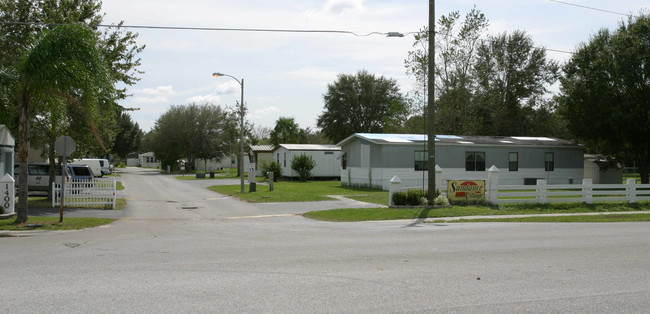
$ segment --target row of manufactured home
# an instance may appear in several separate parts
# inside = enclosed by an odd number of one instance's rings
[[[445,179],[486,179],[489,167],[496,166],[500,171],[500,184],[512,185],[535,184],[538,179],[544,179],[551,184],[578,184],[585,178],[593,179],[595,183],[621,183],[621,169],[604,169],[598,166],[597,157],[584,154],[584,146],[574,142],[548,137],[513,137],[436,135],[435,162],[441,169]],[[257,145],[249,146],[248,157],[244,161],[245,171],[254,171],[260,176],[263,163],[274,161],[280,164],[284,177],[291,178],[299,176],[291,167],[291,160],[295,157],[304,154],[311,156],[316,164],[311,175],[316,178],[340,179],[344,185],[377,187],[388,190],[390,180],[396,175],[400,177],[403,186],[420,186],[427,181],[428,171],[427,136],[419,134],[390,134],[356,133],[334,145],[303,144]],[[195,169],[208,171],[237,167],[237,160],[232,155],[216,160],[196,160]]]

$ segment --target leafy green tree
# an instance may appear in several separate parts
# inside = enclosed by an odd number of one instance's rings
[[[284,144],[296,144],[301,142],[300,129],[298,125],[293,118],[287,117],[281,117],[276,121],[276,125],[270,133],[270,140],[271,144],[275,145]]]
[[[117,155],[121,159],[125,159],[127,154],[138,151],[141,141],[143,137],[143,133],[137,122],[134,123],[128,113],[122,112],[119,117],[118,124],[118,131],[111,151]]]
[[[209,159],[220,157],[226,152],[228,131],[227,112],[220,107],[209,104],[201,106],[194,104],[184,106],[173,106],[157,120],[151,132],[151,144],[156,157],[161,160],[163,167],[168,166],[175,167],[178,160],[186,159],[189,165],[188,170],[192,170],[196,158]]]
[[[334,142],[338,142],[356,132],[364,132],[377,133],[399,128],[406,119],[408,112],[408,107],[404,97],[400,92],[396,81],[382,76],[378,77],[365,71],[359,71],[356,75],[340,74],[335,82],[328,85],[328,89],[324,96],[324,109],[318,118],[317,124],[328,138]]]
[[[477,48],[489,24],[487,18],[478,9],[474,8],[462,20],[459,12],[455,11],[443,16],[438,20],[436,30],[436,66],[435,70],[437,99],[436,104],[436,118],[435,125],[439,133],[450,134],[467,134],[470,124],[468,112],[471,110],[474,82],[472,70],[476,59]],[[412,94],[413,103],[423,110],[428,105],[426,100],[428,76],[428,51],[429,29],[425,27],[414,35],[415,41],[413,45],[414,50],[409,51],[405,64],[408,74],[416,78],[416,87]]]
[[[561,78],[560,111],[567,122],[569,130],[593,151],[635,161],[639,169],[642,183],[649,183],[650,159],[650,77],[650,15],[642,14],[635,17],[631,17],[614,31],[602,29],[592,36],[588,43],[581,43],[572,57],[563,69],[565,75]]]
[[[312,157],[305,154],[300,154],[302,155],[294,156],[291,162],[291,168],[298,173],[300,180],[304,182],[310,179],[312,175],[311,172],[316,165],[316,164]]]
[[[526,108],[539,108],[544,95],[548,93],[548,87],[557,80],[559,68],[557,63],[547,58],[545,49],[534,46],[532,39],[524,31],[515,31],[511,33],[493,36],[487,41],[481,44],[478,49],[476,64],[474,69],[477,82],[476,104],[471,112],[475,122],[474,133],[482,135],[530,135],[529,123],[527,123]]]
[[[58,121],[39,121],[41,134],[70,135],[77,141],[77,156],[88,155],[99,156],[107,154],[108,150],[112,145],[117,132],[117,120],[124,109],[116,102],[127,97],[126,86],[134,84],[137,80],[137,75],[141,73],[137,69],[141,60],[135,56],[145,48],[136,44],[137,34],[126,31],[119,27],[122,23],[104,31],[99,30],[98,25],[102,23],[101,0],[44,0],[40,1],[24,0],[0,1],[0,21],[5,22],[0,29],[0,65],[4,68],[16,68],[19,59],[34,42],[46,31],[52,29],[55,25],[81,23],[87,25],[93,30],[100,48],[102,59],[106,65],[109,77],[95,101],[94,110],[89,110],[86,102],[82,103],[84,110],[77,106],[68,103],[67,113],[59,112]],[[9,100],[1,110],[9,113],[5,117],[17,116],[17,100]],[[34,143],[37,148],[53,147],[53,142]],[[57,138],[57,136],[47,136],[46,138]],[[44,129],[50,127],[49,131]],[[47,117],[52,115],[40,116]]]
[[[93,32],[89,28],[79,25],[69,25],[58,27],[45,33],[25,55],[15,69],[1,72],[4,77],[3,81],[10,82],[11,97],[18,102],[19,115],[18,154],[19,163],[23,165],[20,169],[19,178],[19,202],[17,208],[17,223],[26,222],[28,218],[27,195],[27,165],[30,142],[30,122],[34,112],[43,112],[42,107],[44,103],[52,104],[73,103],[78,105],[82,102],[97,98],[100,93],[100,87],[105,85],[109,78]],[[46,102],[50,99],[57,99],[53,102]]]

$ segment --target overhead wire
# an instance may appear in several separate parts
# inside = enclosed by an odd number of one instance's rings
[[[95,27],[112,28],[147,29],[162,30],[180,30],[203,31],[222,31],[245,32],[261,32],[284,33],[323,33],[344,34],[348,34],[360,37],[366,37],[374,35],[382,35],[390,37],[403,37],[406,35],[412,34],[416,32],[403,33],[399,32],[382,32],[356,33],[351,31],[341,30],[306,29],[282,29],[250,28],[231,28],[209,27],[166,26],[144,25],[106,24],[99,24]],[[15,21],[0,21],[0,24],[15,25],[26,25],[49,26],[58,26],[69,25],[65,23],[22,22]]]
[[[631,14],[626,14],[618,12],[602,9],[597,8],[583,5],[556,0],[549,0],[549,1],[562,4],[567,5],[593,10],[602,12],[614,14],[619,15],[626,16],[628,17],[633,15]]]

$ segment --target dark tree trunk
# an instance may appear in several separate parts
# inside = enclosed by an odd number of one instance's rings
[[[24,223],[28,221],[28,158],[30,142],[29,108],[29,95],[25,92],[23,95],[22,104],[19,109],[19,162],[20,166],[19,179],[19,192],[18,197],[19,197],[17,209],[16,223]]]

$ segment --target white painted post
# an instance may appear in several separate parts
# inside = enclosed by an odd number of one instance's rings
[[[442,183],[443,181],[443,175],[442,177],[443,169],[438,165],[436,165],[435,168],[436,182],[436,186],[439,191],[440,191],[441,195],[443,194],[442,192],[444,187]]]
[[[398,192],[400,191],[401,183],[401,179],[396,175],[390,180],[389,197],[389,206],[394,206],[393,198],[393,194]]]
[[[538,178],[536,188],[536,194],[537,202],[540,203],[547,203],[547,184],[546,180],[539,180]]]
[[[500,170],[494,165],[488,169],[488,177],[487,184],[488,200],[494,204],[498,204],[498,194],[499,176]]]
[[[592,204],[593,202],[593,188],[592,179],[583,179],[582,187],[583,193],[583,199],[586,204]]]
[[[628,203],[636,203],[636,179],[631,178],[633,179],[627,179],[626,182],[626,189],[627,199]]]

